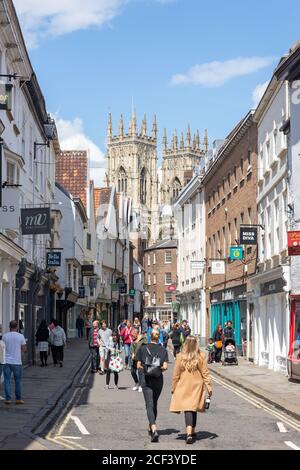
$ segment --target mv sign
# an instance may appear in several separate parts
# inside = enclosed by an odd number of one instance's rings
[[[23,235],[28,235],[51,234],[51,227],[50,208],[30,208],[28,209],[21,209],[21,230]]]

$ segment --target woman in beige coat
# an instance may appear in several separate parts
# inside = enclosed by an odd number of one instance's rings
[[[201,352],[198,343],[197,338],[193,336],[188,336],[182,349],[182,352],[177,355],[173,373],[172,392],[172,398],[170,407],[170,411],[177,413],[184,412],[185,416],[187,435],[186,442],[191,445],[195,436],[195,430],[197,418],[197,412],[205,412],[205,407],[206,391],[209,396],[212,396],[211,379],[208,371],[206,358],[205,354]]]

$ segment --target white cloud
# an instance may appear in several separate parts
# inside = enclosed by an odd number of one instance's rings
[[[56,36],[92,27],[99,27],[108,23],[120,13],[122,8],[129,0],[32,0],[13,0],[22,25],[29,48],[36,47],[41,37],[49,36]]]
[[[262,84],[258,84],[255,88],[252,94],[253,107],[255,108],[257,107],[267,88],[269,84],[269,81],[266,81],[266,82]]]
[[[222,62],[220,61],[215,61],[208,63],[196,65],[190,68],[186,74],[180,74],[174,75],[171,79],[171,84],[176,85],[189,84],[206,86],[207,87],[216,87],[221,86],[228,81],[233,78],[250,74],[255,72],[272,64],[275,59],[272,57],[240,57]]]
[[[56,116],[55,118],[59,137],[60,145],[62,150],[88,150],[90,162],[90,178],[94,180],[96,186],[103,186],[106,166],[105,156],[95,143],[85,135],[84,130],[83,121],[77,117],[72,120],[65,120]]]

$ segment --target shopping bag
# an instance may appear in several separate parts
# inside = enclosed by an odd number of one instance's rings
[[[124,368],[122,360],[119,353],[118,352],[115,356],[111,356],[110,358],[109,365],[109,369],[113,371],[114,372],[121,372]]]

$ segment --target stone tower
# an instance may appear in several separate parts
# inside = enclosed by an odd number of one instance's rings
[[[146,115],[143,119],[139,131],[137,125],[136,113],[133,111],[131,117],[128,132],[126,134],[124,128],[123,115],[120,116],[119,123],[118,134],[114,136],[111,113],[109,116],[107,140],[107,154],[108,164],[106,176],[106,182],[107,186],[115,185],[118,192],[123,192],[132,199],[132,210],[138,215],[142,215],[140,223],[144,232],[143,241],[144,246],[153,243],[156,238],[154,234],[154,215],[157,211],[159,188],[157,169],[157,130],[156,115],[154,118],[150,135],[147,131]]]
[[[179,143],[178,141],[177,131],[173,134],[170,147],[168,147],[166,128],[164,130],[162,148],[162,157],[163,155],[161,182],[160,193],[160,198],[161,204],[171,205],[173,201],[178,195],[181,189],[192,179],[194,170],[199,164],[201,159],[206,155],[208,148],[208,142],[206,129],[204,132],[203,144],[201,147],[199,131],[191,138],[190,126],[188,125],[185,140],[182,132]]]

